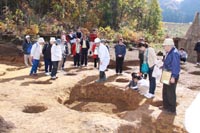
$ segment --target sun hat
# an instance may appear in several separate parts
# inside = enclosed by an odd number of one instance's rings
[[[102,41],[98,38],[97,37],[94,41],[94,43],[100,43]]]
[[[60,45],[61,43],[61,39],[57,39],[56,42],[57,45]]]
[[[41,38],[38,38],[38,42],[40,43],[44,43],[45,42],[43,37],[39,37]]]
[[[168,46],[166,45],[170,46],[174,46],[174,42],[173,39],[170,38],[166,38],[163,43],[162,45],[164,46]]]
[[[26,35],[25,37],[26,39],[30,38],[30,35]]]
[[[50,42],[56,42],[56,41],[55,37],[50,37]]]

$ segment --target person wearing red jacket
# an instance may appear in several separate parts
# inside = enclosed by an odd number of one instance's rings
[[[95,69],[97,66],[98,60],[99,62],[98,55],[98,46],[97,48],[96,44],[93,44],[92,48],[92,52],[94,61],[94,65]]]
[[[72,53],[74,60],[74,67],[80,67],[80,59],[81,51],[82,47],[81,49],[80,39],[78,38],[76,38],[76,42],[73,46],[72,44]]]
[[[89,49],[91,55],[92,49],[91,48],[92,48],[94,44],[94,40],[97,38],[97,34],[96,29],[93,29],[92,33],[89,35],[90,44],[90,51]]]

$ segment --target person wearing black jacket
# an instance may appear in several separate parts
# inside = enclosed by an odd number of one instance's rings
[[[197,53],[197,63],[195,64],[200,65],[200,40],[195,44],[195,48],[194,49]]]
[[[81,41],[83,38],[83,32],[82,34],[80,26],[77,30],[76,35],[76,37],[80,39]]]
[[[85,37],[87,36],[83,36],[83,38],[80,43],[81,45],[82,50],[81,51],[81,65],[85,64],[83,65],[87,66],[88,60],[88,51],[90,47],[89,40]]]
[[[46,76],[50,75],[52,68],[51,53],[51,48],[52,46],[51,41],[50,43],[46,43],[43,48],[42,51],[42,52],[44,56],[45,70],[45,75],[48,75]]]
[[[126,52],[126,46],[123,42],[123,40],[124,39],[120,38],[118,44],[115,45],[115,49],[116,61],[116,74],[119,75],[117,74],[122,74],[123,68],[124,56],[125,58]]]

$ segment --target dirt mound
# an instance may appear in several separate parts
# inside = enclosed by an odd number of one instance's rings
[[[13,44],[8,43],[4,42],[0,42],[0,60],[3,62],[7,62],[18,63],[22,63],[23,61],[23,54],[21,50],[20,50]]]

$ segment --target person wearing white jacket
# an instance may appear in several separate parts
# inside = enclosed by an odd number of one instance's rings
[[[100,70],[99,79],[95,82],[102,82],[106,81],[106,80],[105,69],[106,71],[108,64],[109,66],[110,59],[110,55],[107,47],[102,43],[101,44],[101,40],[98,38],[96,38],[94,42],[97,46],[98,48],[98,56],[100,61],[99,72]]]
[[[43,45],[45,43],[44,38],[40,37],[37,41],[32,47],[30,56],[31,56],[32,63],[32,67],[30,73],[30,75],[37,75],[37,69],[39,65],[40,58],[41,52],[42,54],[41,45]]]
[[[51,75],[51,79],[55,80],[57,78],[56,76],[58,68],[58,64],[60,60],[61,62],[62,58],[62,51],[60,46],[61,40],[59,39],[56,40],[55,37],[51,37],[50,42],[54,43],[53,44],[51,50],[51,54],[52,66],[53,66]]]

